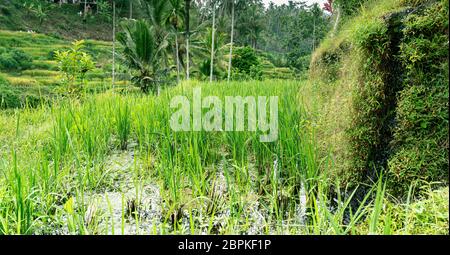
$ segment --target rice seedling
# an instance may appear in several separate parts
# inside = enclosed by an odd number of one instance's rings
[[[119,138],[120,148],[124,150],[125,149],[127,148],[127,143],[130,135],[131,121],[130,110],[128,104],[125,102],[119,102],[119,104],[117,110],[115,110],[116,114],[117,132]]]

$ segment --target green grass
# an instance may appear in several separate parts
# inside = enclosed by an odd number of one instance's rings
[[[86,50],[96,58],[97,68],[86,75],[88,81],[83,98],[78,99],[38,100],[50,96],[56,97],[61,79],[57,64],[51,57],[52,50],[65,49],[69,43],[63,39],[40,34],[0,30],[0,46],[19,48],[34,57],[31,69],[19,72],[0,73],[1,96],[7,95],[8,104],[15,103],[19,108],[0,110],[0,234],[340,234],[448,234],[448,183],[428,182],[419,178],[401,185],[409,191],[401,199],[388,188],[393,185],[399,186],[389,173],[381,170],[369,178],[343,185],[358,174],[348,170],[352,161],[349,151],[359,151],[362,157],[368,157],[367,146],[356,147],[349,142],[348,127],[354,127],[352,119],[362,116],[371,118],[375,115],[356,105],[377,104],[380,93],[368,92],[368,100],[354,97],[361,87],[376,87],[380,80],[370,67],[378,61],[376,52],[386,48],[369,42],[384,42],[387,30],[381,16],[387,13],[402,10],[407,1],[371,1],[356,15],[345,21],[336,35],[327,39],[312,56],[313,62],[309,80],[292,80],[297,75],[286,68],[275,68],[267,63],[263,64],[265,77],[292,79],[224,83],[184,82],[176,87],[165,88],[160,96],[141,94],[125,76],[116,81],[115,88],[111,90],[111,42],[87,40]],[[225,96],[279,96],[279,138],[274,143],[260,143],[259,132],[174,132],[169,125],[171,115],[170,100],[176,95],[185,95],[191,100],[193,87],[202,87],[202,96],[214,95],[223,100]],[[405,57],[423,44],[421,40],[413,40],[404,45]],[[418,17],[409,21],[407,29],[422,29],[422,22],[431,19]],[[364,125],[358,125],[364,136],[372,123],[362,121]],[[403,104],[403,117],[410,117],[409,104]],[[411,78],[422,69],[411,65]],[[18,27],[8,19],[5,26]],[[414,156],[418,148],[414,147],[410,154]],[[408,166],[399,160],[398,167]],[[440,97],[448,99],[448,92]],[[439,158],[448,158],[448,152]],[[371,162],[373,167],[384,168]]]
[[[350,207],[354,191],[337,196],[337,204],[333,201],[325,171],[320,170],[324,160],[317,155],[313,129],[308,123],[308,115],[303,106],[299,92],[304,82],[257,81],[212,84],[193,82],[164,90],[160,97],[135,94],[122,95],[107,93],[89,96],[81,101],[62,101],[51,106],[42,106],[35,109],[8,110],[0,112],[0,158],[0,233],[5,234],[110,234],[114,233],[135,234],[242,234],[246,233],[263,234],[381,234],[426,232],[445,233],[444,226],[448,226],[448,215],[442,209],[437,219],[432,212],[421,211],[426,222],[411,216],[417,213],[397,209],[384,191],[384,182],[382,177],[366,195],[362,204],[356,207]],[[202,86],[202,96],[215,95],[221,98],[232,95],[279,95],[279,139],[272,143],[260,143],[258,132],[173,132],[169,125],[170,114],[175,110],[169,108],[170,99],[176,95],[192,96],[192,87]],[[414,205],[421,208],[431,206],[448,209],[448,204],[442,196],[449,193],[439,192]],[[388,220],[385,212],[386,205],[391,215]]]

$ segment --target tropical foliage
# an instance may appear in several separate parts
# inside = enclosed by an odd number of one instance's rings
[[[132,21],[128,22],[123,25],[123,31],[118,36],[118,41],[123,45],[123,50],[122,50],[124,62],[132,71],[133,76],[132,80],[143,92],[147,93],[151,91],[156,92],[168,71],[163,56],[168,45],[167,37],[156,33],[157,28],[150,26],[146,21],[141,20],[137,21]]]
[[[64,73],[64,77],[63,82],[67,87],[67,92],[70,94],[79,94],[82,90],[84,85],[87,72],[88,72],[94,68],[94,63],[90,55],[83,51],[84,45],[84,41],[83,40],[79,41],[72,42],[72,48],[67,51],[55,51],[55,58],[59,64],[59,69]]]

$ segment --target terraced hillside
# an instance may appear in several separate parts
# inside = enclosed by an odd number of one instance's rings
[[[54,52],[58,50],[67,50],[70,46],[70,42],[68,41],[41,34],[24,32],[16,32],[0,30],[0,48],[4,48],[7,51],[14,49],[21,51],[32,58],[31,66],[24,70],[0,70],[3,77],[8,81],[12,88],[17,89],[22,97],[39,98],[55,95],[58,89],[61,79],[61,74],[58,70],[58,64],[54,59]],[[92,40],[86,40],[86,51],[93,56],[96,66],[94,70],[87,73],[88,89],[92,91],[103,91],[111,87],[112,53],[112,43],[108,42]],[[123,87],[129,84],[127,76],[119,73],[114,84],[118,87]]]

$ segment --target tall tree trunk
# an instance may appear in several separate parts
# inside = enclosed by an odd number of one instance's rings
[[[339,9],[341,9],[338,5],[337,10],[337,15],[335,23],[334,23],[332,35],[334,36],[337,30],[340,19],[341,10]]]
[[[212,32],[211,52],[210,70],[210,82],[214,81],[213,80],[213,76],[214,62],[214,58],[215,34],[215,2],[213,5],[213,13]]]
[[[231,73],[232,65],[232,60],[233,48],[234,30],[234,0],[232,0],[232,4],[231,23],[231,37],[230,48],[229,59],[228,70],[228,74],[227,81],[230,82]]]
[[[180,81],[180,65],[179,52],[178,35],[178,30],[176,27],[175,32],[175,39],[176,53],[176,57],[177,73],[177,85]]]
[[[115,33],[115,18],[116,20],[115,14],[116,16],[115,9],[115,1],[113,1],[113,39],[113,48],[112,65],[112,87],[114,90],[115,86],[115,42],[116,38]]]
[[[129,6],[129,19],[132,19],[132,13],[133,9],[132,0],[129,0],[130,5]]]
[[[190,61],[189,54],[190,54],[189,50],[190,30],[190,8],[191,0],[185,0],[185,27],[186,47],[186,79],[189,80],[190,78]]]
[[[86,18],[87,12],[87,0],[85,0],[84,3],[84,18]]]

